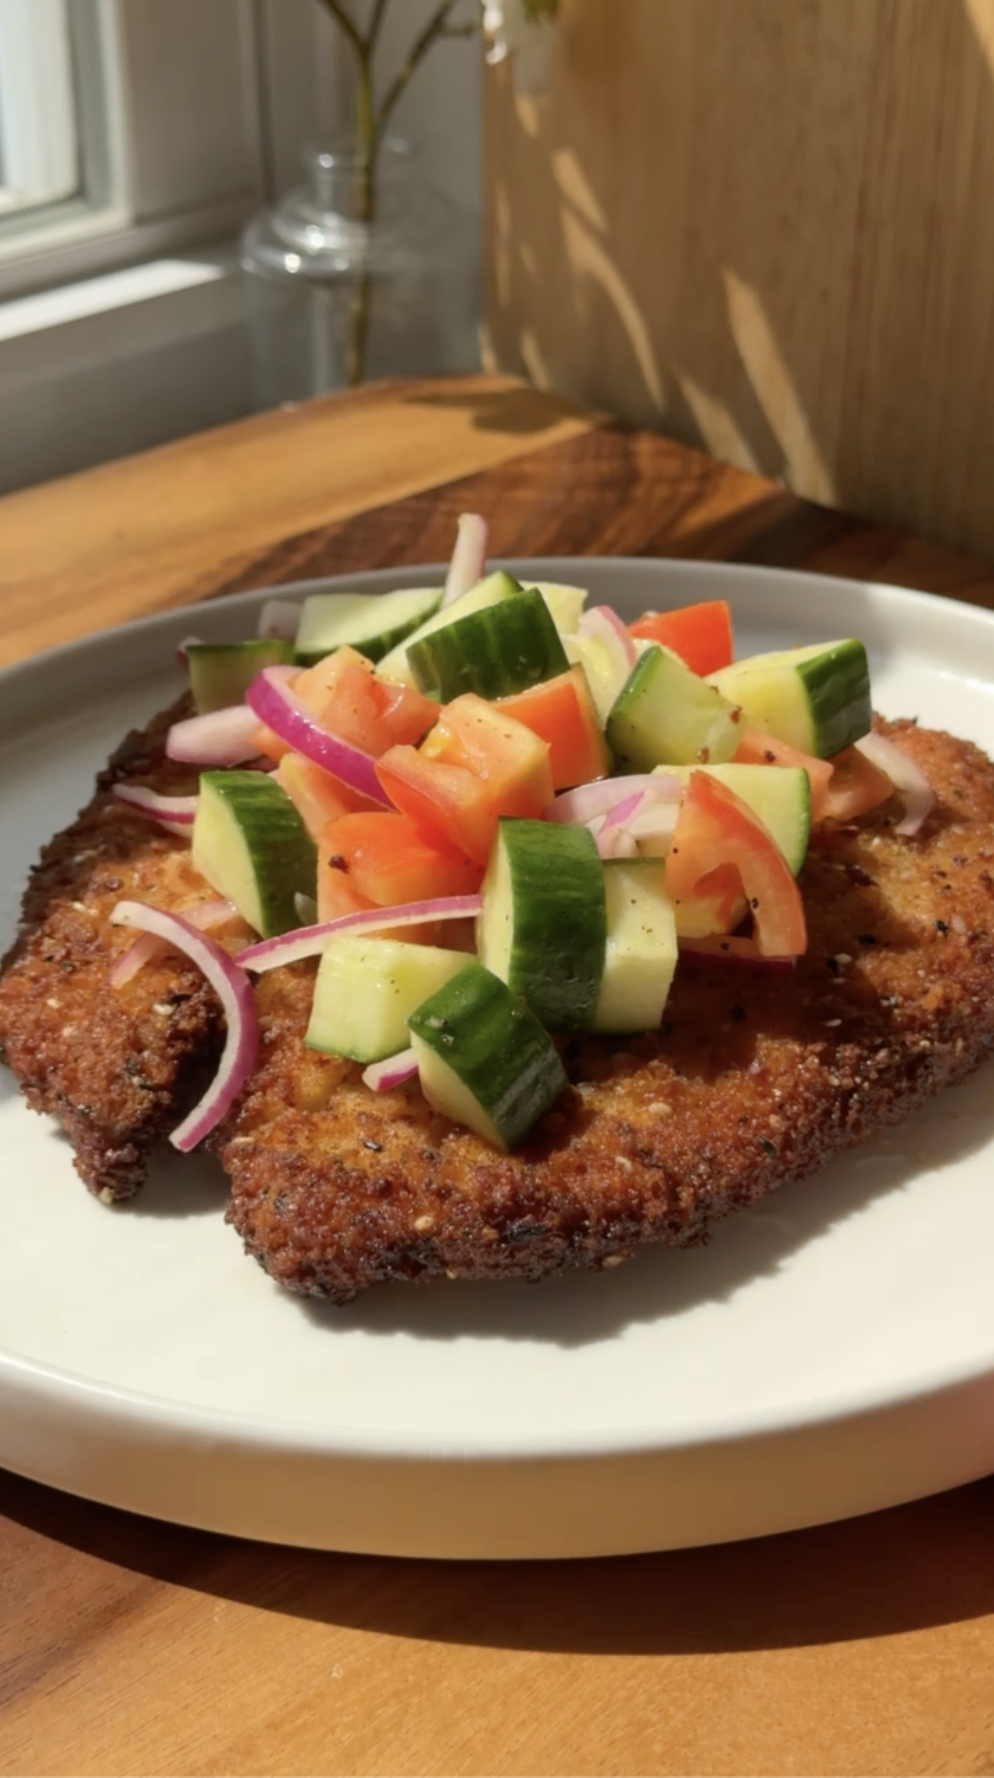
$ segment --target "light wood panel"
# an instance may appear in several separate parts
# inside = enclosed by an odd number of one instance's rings
[[[582,0],[564,0],[553,79],[547,96],[516,100],[506,74],[488,81],[488,326],[493,362],[530,375],[541,385],[698,443],[728,462],[761,470],[807,495],[994,556],[994,505],[989,486],[994,440],[994,0]]]

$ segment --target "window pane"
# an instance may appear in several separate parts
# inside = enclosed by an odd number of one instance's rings
[[[56,202],[72,195],[79,188],[79,156],[67,0],[0,0],[0,211],[20,210]]]

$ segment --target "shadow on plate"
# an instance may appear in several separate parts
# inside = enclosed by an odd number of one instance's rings
[[[302,1298],[301,1311],[318,1327],[333,1334],[344,1329],[385,1337],[407,1334],[428,1341],[480,1339],[539,1341],[568,1348],[596,1344],[635,1324],[684,1315],[702,1303],[727,1302],[758,1278],[775,1275],[799,1249],[827,1235],[834,1225],[868,1212],[875,1200],[906,1188],[918,1174],[956,1165],[990,1141],[994,1126],[991,1067],[942,1095],[940,1116],[934,1104],[922,1109],[900,1127],[836,1160],[822,1173],[786,1187],[748,1211],[719,1221],[707,1245],[679,1251],[645,1247],[626,1265],[604,1273],[574,1273],[539,1284],[434,1281],[422,1286],[377,1287],[345,1308]]]
[[[60,1592],[81,1594],[98,1585],[91,1570],[94,1559],[130,1576],[134,1609],[148,1608],[147,1579],[287,1617],[432,1643],[588,1655],[687,1655],[805,1647],[892,1636],[994,1614],[994,1567],[989,1560],[994,1478],[927,1500],[844,1523],[744,1543],[631,1557],[513,1564],[443,1563],[320,1553],[252,1544],[163,1524],[87,1503],[12,1476],[0,1474],[0,1513],[54,1547],[17,1551],[23,1540],[7,1534],[7,1565],[22,1560],[37,1575],[58,1571]],[[128,1581],[114,1578],[117,1611],[127,1610]],[[17,1689],[17,1656],[8,1666],[9,1696]]]

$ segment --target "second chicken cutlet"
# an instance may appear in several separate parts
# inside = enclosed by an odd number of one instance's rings
[[[75,1165],[89,1189],[107,1202],[131,1196],[144,1181],[150,1154],[197,1099],[213,1072],[223,1039],[219,1002],[195,965],[173,952],[164,952],[118,991],[109,984],[110,967],[134,936],[109,925],[110,912],[123,896],[179,911],[214,895],[191,865],[188,844],[164,832],[113,796],[113,784],[127,782],[178,795],[197,790],[196,772],[165,758],[165,737],[171,722],[190,713],[185,698],[139,733],[129,734],[99,777],[95,795],[76,821],[49,843],[32,874],[23,905],[20,931],[0,973],[0,1055],[13,1069],[31,1107],[57,1116],[75,1151]]]

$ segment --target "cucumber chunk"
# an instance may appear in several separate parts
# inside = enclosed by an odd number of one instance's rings
[[[409,1017],[408,1029],[419,1067],[422,1091],[431,1106],[454,1121],[468,1126],[496,1147],[508,1151],[517,1145],[554,1101],[568,1082],[552,1039],[521,998],[479,963],[473,960]]]
[[[748,657],[709,676],[708,683],[741,707],[748,722],[810,755],[827,759],[869,733],[872,723],[869,670],[864,644],[856,639],[848,639]]]
[[[606,925],[603,875],[595,841],[586,828],[507,817],[499,822],[498,836],[482,888],[483,910],[477,921],[477,945],[480,962],[509,986],[513,993],[523,995],[536,1017],[551,1031],[589,1027],[601,987],[605,961]]]
[[[603,872],[607,918],[607,941],[604,974],[593,1020],[593,1029],[605,1032],[636,1032],[658,1029],[674,975],[677,959],[677,934],[675,914],[665,886],[665,860],[658,859],[603,861]]]
[[[501,570],[491,574],[446,607],[439,609],[402,642],[387,653],[379,662],[377,670],[381,677],[417,690],[417,683],[407,655],[410,646],[470,614],[490,608],[522,591],[520,584],[510,575]]]
[[[763,824],[782,852],[796,877],[806,858],[811,826],[811,795],[809,775],[803,768],[728,763],[702,768],[737,794]],[[685,767],[658,768],[686,781],[694,768]]]
[[[541,594],[534,589],[523,590],[497,603],[460,617],[408,644],[408,661],[419,691],[446,704],[467,691],[489,699],[512,695],[567,671],[569,665],[556,626]],[[458,603],[448,609],[458,612]]]
[[[231,644],[188,643],[185,648],[190,687],[198,713],[204,714],[241,703],[252,680],[267,666],[293,663],[295,657],[293,644],[280,639],[260,638]]]
[[[382,595],[337,593],[312,594],[305,599],[296,642],[296,659],[309,666],[342,646],[351,646],[371,661],[378,661],[421,626],[440,607],[442,589],[397,589]]]
[[[529,582],[542,596],[561,636],[565,637],[575,632],[586,603],[587,593],[584,589],[561,583]]]
[[[393,1055],[408,1046],[407,1020],[414,1011],[467,964],[466,953],[380,937],[344,932],[331,938],[324,949],[316,978],[311,1015],[304,1042],[310,1048],[369,1064]]]
[[[570,664],[583,666],[601,727],[606,724],[619,693],[626,682],[627,676],[623,666],[619,668],[617,659],[598,636],[577,633],[563,635],[564,649]]]
[[[192,862],[219,895],[229,898],[245,920],[265,939],[300,926],[294,899],[297,894],[316,896],[317,851],[293,803],[276,781],[260,772],[214,771],[201,774],[199,802],[192,836]]]
[[[607,719],[606,738],[620,765],[634,771],[649,771],[659,764],[720,763],[731,759],[738,745],[740,731],[734,703],[698,676],[672,651],[654,643],[644,650],[618,695]]]

